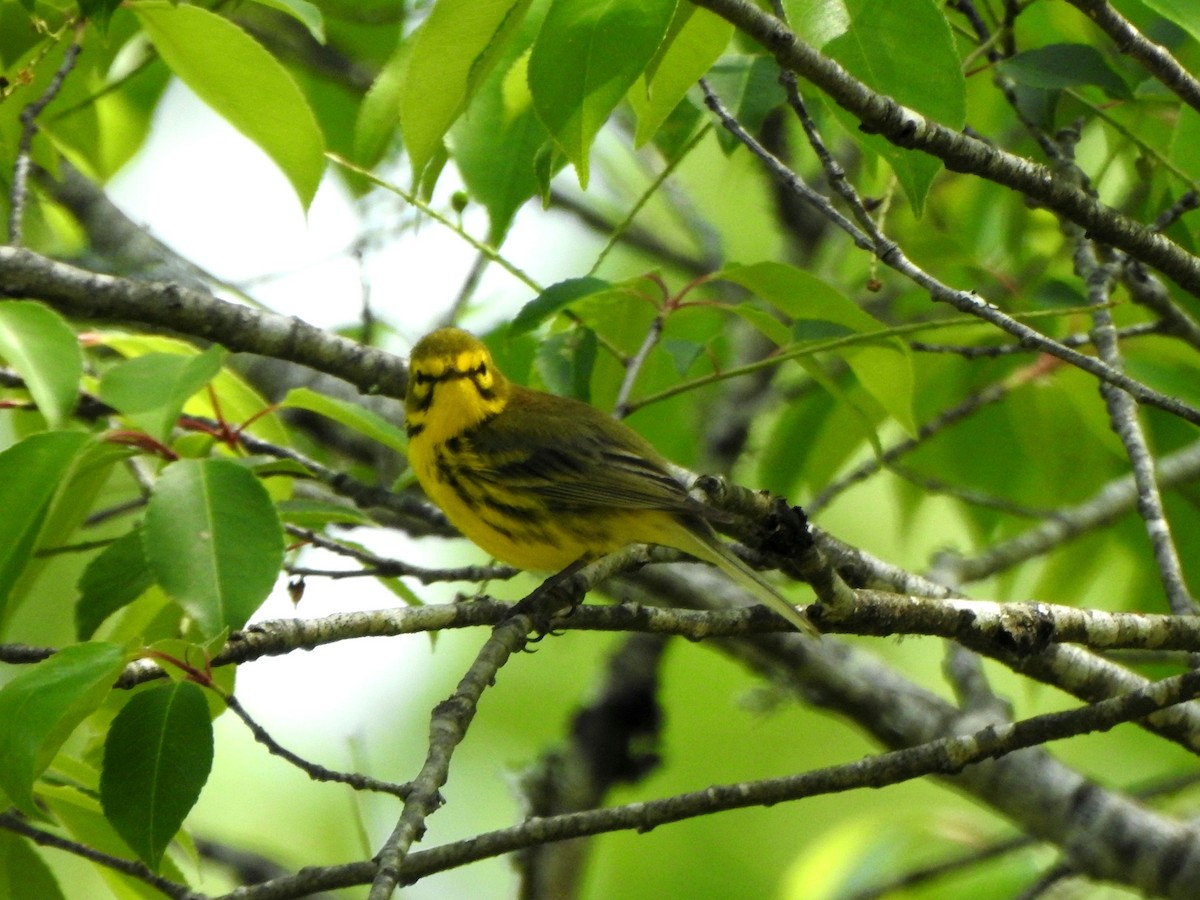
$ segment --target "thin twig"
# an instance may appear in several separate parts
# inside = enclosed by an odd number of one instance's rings
[[[170,880],[154,873],[142,862],[125,859],[102,852],[89,846],[34,827],[14,812],[2,812],[0,816],[0,828],[20,835],[41,846],[55,848],[121,873],[152,887],[173,900],[207,900],[205,895],[194,892],[187,886]]]
[[[1052,518],[1010,539],[996,543],[977,556],[946,557],[937,565],[938,579],[947,584],[964,584],[982,579],[1011,568],[1029,559],[1046,554],[1079,536],[1110,524],[1133,509],[1138,501],[1138,491],[1134,476],[1130,474],[1111,481],[1100,487],[1091,498],[1079,504],[1057,510]],[[1171,487],[1200,477],[1200,442],[1195,442],[1157,460],[1157,477],[1160,488]]]
[[[930,441],[934,437],[956,424],[1006,397],[1010,389],[1009,383],[996,383],[970,395],[956,405],[945,410],[920,426],[916,436],[900,441],[876,457],[864,463],[840,479],[827,485],[805,508],[811,516],[829,504],[832,500],[852,486],[865,480],[898,459]]]
[[[629,400],[638,376],[651,351],[661,338],[665,319],[661,311],[653,319],[637,352],[626,361],[625,372],[616,400],[612,416],[619,421],[628,416],[632,409]]]
[[[967,359],[992,358],[1036,352],[1030,348],[1016,343],[998,345],[965,345],[945,344],[914,340],[907,343],[912,350],[919,352],[954,354]],[[1120,340],[1170,333],[1173,329],[1164,321],[1154,321],[1135,324],[1118,329],[1117,334]],[[1090,334],[1083,332],[1064,336],[1058,340],[1065,346],[1075,348],[1089,345],[1093,342]]]
[[[1159,408],[1200,426],[1200,410],[1178,399],[1155,390],[1097,359],[1078,352],[1015,319],[973,293],[952,288],[939,280],[911,261],[896,243],[887,238],[872,224],[874,239],[832,207],[828,199],[811,188],[795,173],[763,147],[737,121],[702,80],[707,104],[731,133],[760,159],[775,177],[814,205],[852,238],[857,246],[876,255],[880,261],[926,290],[934,301],[947,303],[960,311],[986,321],[1015,337],[1024,345],[1050,354],[1071,365],[1125,390],[1139,402]],[[710,6],[710,0],[702,0],[701,5]]]
[[[1153,457],[1139,420],[1136,404],[1126,392],[1106,382],[1100,382],[1099,388],[1109,413],[1111,427],[1121,440],[1130,462],[1138,496],[1137,510],[1145,526],[1171,610],[1178,615],[1195,614],[1199,609],[1188,588],[1163,504]],[[1089,299],[1094,305],[1092,334],[1099,355],[1111,368],[1120,369],[1124,367],[1108,302],[1109,290],[1118,264],[1115,260],[1102,263],[1093,244],[1077,226],[1064,222],[1064,232],[1075,241],[1075,269],[1085,282]]]
[[[316,781],[343,783],[357,790],[391,794],[402,799],[409,795],[410,786],[380,780],[355,772],[340,772],[308,761],[279,744],[245,709],[232,694],[223,697],[227,706],[249,729],[254,739],[265,747],[273,755],[278,756],[295,766]]]
[[[19,116],[22,127],[14,169],[10,198],[9,242],[14,248],[22,245],[23,218],[28,189],[28,180],[31,167],[32,140],[37,130],[36,120],[45,108],[59,93],[67,76],[73,68],[82,49],[82,41],[85,30],[85,22],[79,21],[74,24],[74,32],[71,44],[67,48],[62,62],[42,94],[34,101],[23,108]]]
[[[520,571],[508,566],[467,566],[443,569],[429,569],[391,558],[381,557],[360,548],[352,547],[326,537],[310,529],[288,525],[288,533],[320,548],[357,561],[373,570],[372,574],[382,577],[413,577],[425,584],[450,581],[483,582],[495,580],[508,580]],[[340,573],[341,577],[363,573]],[[295,574],[313,574],[299,571]]]
[[[791,801],[868,786],[876,788],[932,774],[953,774],[976,762],[1009,754],[1016,750],[1083,733],[1107,729],[1151,711],[1188,700],[1200,689],[1200,673],[1185,673],[1103,703],[1033,717],[1010,724],[993,725],[971,734],[940,738],[913,747],[881,753],[862,760],[774,779],[718,786],[656,800],[529,821],[510,828],[474,836],[469,840],[413,853],[404,869],[405,881],[412,882],[439,871],[553,840],[564,840],[632,828],[642,830],[718,811]]]

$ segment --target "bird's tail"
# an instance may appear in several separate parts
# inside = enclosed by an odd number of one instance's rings
[[[759,573],[734,554],[730,548],[713,535],[711,537],[695,533],[689,529],[689,533],[694,540],[694,546],[678,547],[702,560],[716,565],[737,583],[747,589],[762,603],[782,616],[799,630],[817,638],[821,634],[805,614],[792,604]]]

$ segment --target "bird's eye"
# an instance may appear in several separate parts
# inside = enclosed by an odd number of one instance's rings
[[[426,372],[422,371],[415,373],[415,380],[418,385],[426,385],[432,383],[434,380],[433,376]]]

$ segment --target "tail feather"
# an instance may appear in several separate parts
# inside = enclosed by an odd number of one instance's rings
[[[736,582],[748,590],[762,603],[779,614],[799,630],[817,638],[821,634],[805,614],[792,604],[759,573],[744,562],[714,535],[706,540],[706,536],[689,531],[694,543],[689,547],[676,546],[707,562],[716,565]]]

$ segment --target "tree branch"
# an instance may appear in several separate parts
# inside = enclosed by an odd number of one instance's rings
[[[1058,178],[1048,169],[955,131],[869,88],[832,60],[798,38],[786,25],[746,0],[693,0],[694,4],[716,13],[766,48],[782,65],[808,80],[860,120],[864,127],[902,148],[918,150],[941,160],[951,171],[973,174],[1027,195],[1063,217],[1081,226],[1096,239],[1124,250],[1131,255],[1158,268],[1187,291],[1200,297],[1200,260],[1170,240]]]
[[[236,305],[169,282],[144,282],[89,272],[24,249],[4,246],[0,248],[0,294],[10,297],[26,297],[42,300],[67,315],[93,320],[131,322],[173,330],[197,338],[219,343],[231,350],[251,352],[299,363],[346,380],[365,393],[404,397],[408,370],[402,361],[393,355],[323,331],[300,320]]]

